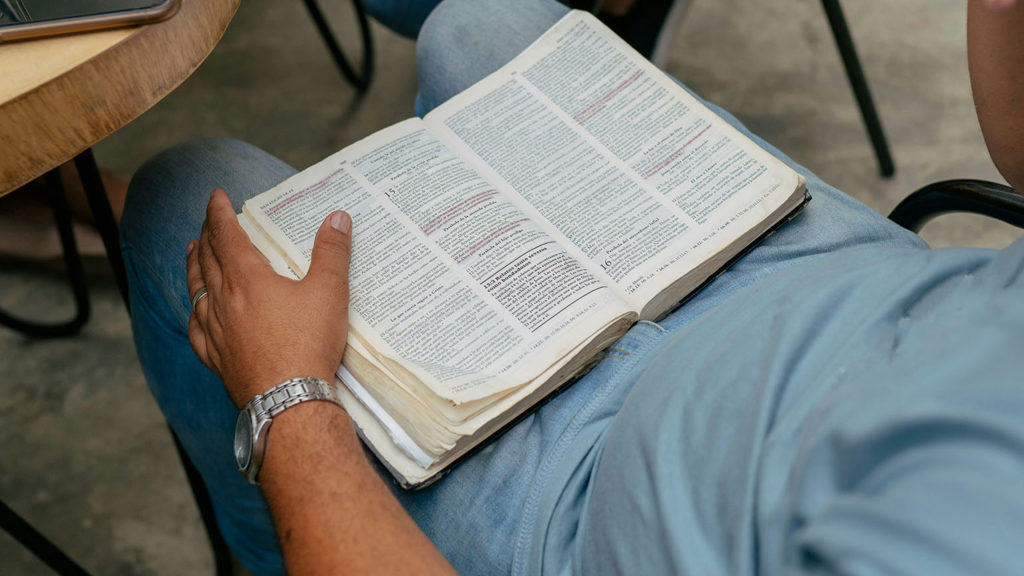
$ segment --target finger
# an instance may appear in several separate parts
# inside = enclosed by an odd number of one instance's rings
[[[187,245],[186,274],[187,294],[191,304],[191,300],[195,295],[199,289],[205,286],[205,282],[202,273],[198,258],[198,250],[196,249],[199,243],[198,240],[193,240]],[[204,304],[206,298],[202,298],[195,306],[197,309]],[[190,312],[196,312],[195,309]]]
[[[222,281],[222,271],[220,261],[217,254],[211,244],[210,239],[211,235],[208,218],[203,225],[199,240],[195,251],[203,280],[205,285],[211,293],[219,293]]]
[[[188,330],[188,337],[192,348],[202,363],[208,367],[214,369],[210,361],[206,336],[197,319],[197,314],[190,315]]]
[[[311,257],[311,262],[306,279],[312,282],[328,284],[334,293],[347,289],[352,237],[351,238],[352,222],[350,216],[342,211],[336,211],[329,215],[320,226],[315,239]]]
[[[265,263],[251,242],[239,223],[236,214],[229,198],[224,190],[217,188],[212,193],[207,209],[207,216],[204,226],[208,233],[209,245],[213,252],[214,257],[219,261],[221,269],[237,267],[244,269]]]

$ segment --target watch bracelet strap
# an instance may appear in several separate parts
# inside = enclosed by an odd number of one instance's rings
[[[340,404],[332,385],[323,379],[312,377],[302,377],[290,379],[281,383],[268,390],[259,397],[263,413],[272,418],[288,408],[306,401],[317,400],[325,400]]]

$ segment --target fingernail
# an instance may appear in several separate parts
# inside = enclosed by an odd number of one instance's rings
[[[193,239],[188,244],[186,248],[187,254],[188,255],[192,254],[191,253],[195,248],[197,244],[197,240]]]
[[[330,226],[339,231],[345,234],[350,234],[352,224],[350,216],[344,212],[339,211],[332,214],[329,219]]]

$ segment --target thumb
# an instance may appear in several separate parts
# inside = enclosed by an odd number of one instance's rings
[[[347,286],[349,265],[351,254],[351,236],[352,224],[351,217],[343,211],[335,211],[328,216],[321,225],[314,241],[310,265],[306,278],[311,279],[315,282],[324,282],[335,285],[342,284]]]

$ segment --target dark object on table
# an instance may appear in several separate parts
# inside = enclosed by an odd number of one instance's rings
[[[124,26],[132,26],[161,21],[173,16],[181,6],[179,0],[0,0],[0,42],[55,35],[75,33]]]

